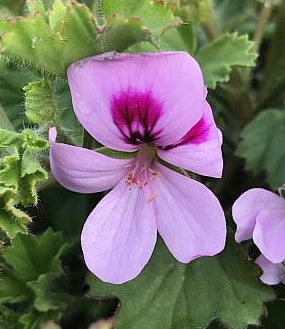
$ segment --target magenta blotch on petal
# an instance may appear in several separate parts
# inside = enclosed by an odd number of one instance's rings
[[[144,96],[149,94],[152,100],[148,105],[156,109],[158,103],[161,108],[161,114],[154,128],[161,133],[156,139],[156,145],[164,146],[175,143],[200,119],[203,113],[203,108],[205,93],[202,74],[198,64],[187,52],[164,52],[162,53],[124,54],[114,53],[91,57],[71,65],[67,73],[74,109],[79,120],[88,132],[98,141],[108,147],[123,151],[137,149],[137,144],[133,145],[127,142],[118,125],[114,122],[111,109],[114,105],[114,99],[128,100],[118,104],[128,106],[139,101],[142,105]],[[130,91],[128,96],[121,97]],[[131,111],[127,109],[123,111],[130,113]],[[144,111],[149,111],[147,106]],[[143,113],[143,108],[139,111]]]
[[[178,143],[164,147],[158,151],[160,157],[170,163],[199,174],[218,178],[222,176],[223,164],[222,149],[221,151],[222,138],[221,133],[218,129],[215,123],[210,105],[205,100],[204,105],[204,113],[202,117],[182,138]]]
[[[56,132],[53,128],[50,132],[50,159],[52,172],[58,181],[67,188],[79,192],[95,192],[115,188],[103,198],[89,216],[84,226],[81,239],[84,258],[89,270],[104,281],[118,284],[132,279],[138,275],[149,260],[155,245],[158,230],[173,255],[180,261],[186,263],[198,257],[217,254],[224,248],[226,233],[225,217],[219,202],[212,192],[200,183],[167,168],[157,162],[158,154],[166,161],[197,173],[220,178],[223,165],[221,146],[222,141],[221,134],[215,124],[211,108],[205,99],[207,94],[199,65],[187,52],[166,52],[164,53],[126,54],[109,53],[85,59],[70,66],[67,73],[75,114],[83,126],[91,135],[105,146],[121,151],[130,151],[137,150],[136,156],[130,160],[112,159],[94,151],[55,142]]]

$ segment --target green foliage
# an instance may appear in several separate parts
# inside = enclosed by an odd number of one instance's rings
[[[162,244],[158,245],[150,262],[137,279],[123,285],[116,285],[104,284],[90,275],[88,281],[91,287],[90,294],[94,296],[115,296],[120,299],[121,305],[115,328],[134,329],[150,328],[179,329],[189,328],[193,329],[204,328],[213,320],[217,318],[234,329],[244,329],[247,324],[258,325],[260,316],[263,312],[263,303],[275,296],[270,289],[262,286],[257,279],[259,273],[256,266],[248,262],[241,254],[240,250],[233,242],[229,240],[226,250],[220,255],[216,257],[207,257],[193,261],[187,266],[177,262],[170,254]]]
[[[10,239],[14,238],[18,232],[27,233],[26,225],[31,222],[30,217],[15,206],[20,205],[26,206],[31,204],[36,205],[38,201],[36,187],[37,182],[42,180],[47,179],[47,173],[36,158],[36,154],[48,148],[48,144],[46,140],[36,135],[32,130],[26,129],[21,133],[0,129],[0,146],[3,156],[0,161],[0,202],[1,206],[0,213],[0,227]]]
[[[135,6],[131,17],[113,17],[109,20],[107,25],[103,27],[98,24],[95,17],[87,6],[74,1],[66,3],[62,0],[55,0],[51,11],[44,12],[42,1],[31,1],[29,7],[31,13],[27,17],[10,20],[0,20],[0,34],[2,31],[2,41],[3,53],[9,57],[36,67],[41,70],[57,75],[64,76],[67,68],[71,63],[92,55],[113,50],[122,51],[137,42],[155,37],[160,34],[166,29],[176,26],[179,22],[173,15],[170,10],[160,3],[145,1]],[[106,1],[104,5],[107,9],[111,2]],[[112,15],[112,10],[106,9],[106,13]]]
[[[48,126],[48,127],[56,123],[57,119],[57,114],[54,103],[53,98],[52,90],[48,82],[44,80],[34,81],[30,83],[24,88],[25,94],[25,103],[26,115],[29,120],[34,123],[41,125]]]
[[[235,33],[231,34],[227,34],[217,39],[200,49],[196,56],[198,61],[202,68],[206,85],[210,88],[215,88],[218,82],[225,82],[229,80],[231,69],[235,66],[244,66],[249,67],[254,65],[257,55],[252,51],[253,43],[249,41],[247,35],[239,36]]]
[[[18,321],[18,317],[17,314],[7,307],[6,307],[2,305],[0,307],[0,328],[3,329],[22,329]]]
[[[27,232],[27,226],[31,221],[30,217],[25,213],[21,210],[15,207],[15,200],[17,196],[15,189],[4,187],[0,187],[0,227],[3,232],[11,239],[15,237],[18,233],[22,232],[23,233]]]
[[[285,140],[285,113],[282,111],[270,109],[262,112],[251,122],[246,126],[241,134],[242,141],[240,143],[237,150],[237,154],[245,159],[246,163],[246,169],[251,171],[255,174],[265,171],[268,183],[274,188],[277,188],[285,182],[285,150],[282,148],[280,143]]]
[[[9,247],[6,247],[2,254],[3,259],[0,290],[0,304],[6,303],[15,304],[26,302],[27,310],[20,320],[25,329],[38,328],[40,324],[52,319],[58,319],[71,297],[62,292],[62,283],[65,277],[60,258],[65,252],[68,245],[59,233],[54,233],[50,228],[42,236],[38,238],[28,235],[18,234]]]

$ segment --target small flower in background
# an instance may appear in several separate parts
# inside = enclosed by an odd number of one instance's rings
[[[260,278],[263,282],[270,285],[277,284],[281,282],[285,283],[285,267],[284,265],[285,257],[285,201],[281,196],[261,188],[255,188],[249,190],[241,195],[236,201],[233,206],[233,219],[237,225],[236,240],[238,242],[253,238],[253,241],[263,254],[257,258],[256,263],[263,269],[263,274]]]
[[[185,52],[168,52],[164,53],[130,54],[106,54],[89,58],[74,64],[68,70],[68,78],[75,114],[88,133],[105,146],[120,151],[137,152],[133,159],[113,159],[95,151],[56,142],[56,128],[50,129],[50,159],[52,171],[56,179],[65,187],[73,191],[84,193],[93,193],[113,189],[108,195],[103,198],[89,216],[84,226],[81,239],[84,258],[89,270],[104,281],[118,284],[132,279],[138,275],[149,260],[155,245],[158,231],[175,258],[184,263],[188,263],[198,257],[218,254],[225,246],[226,228],[224,214],[219,202],[212,192],[199,182],[178,173],[161,164],[160,159],[198,174],[221,178],[223,163],[221,148],[221,134],[215,124],[211,108],[206,100],[206,91],[200,69],[196,61]]]

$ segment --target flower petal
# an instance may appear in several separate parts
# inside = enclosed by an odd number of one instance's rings
[[[123,180],[107,195],[103,198],[89,216],[84,226],[81,238],[82,247],[85,261],[88,269],[103,281],[118,284],[128,281],[136,277],[141,271],[148,261],[153,251],[156,241],[157,232],[153,206],[147,202],[145,195],[139,188],[135,187],[130,190]]]
[[[127,151],[138,147],[133,145],[126,143],[119,128],[114,121],[111,110],[113,99],[129,91],[136,95],[140,95],[144,98],[150,93],[156,104],[162,104],[162,111],[155,127],[155,133],[161,136],[156,138],[157,145],[167,145],[176,142],[201,118],[203,110],[203,104],[205,97],[203,78],[198,64],[187,52],[163,52],[161,53],[124,54],[109,53],[85,59],[70,66],[67,73],[74,109],[79,120],[86,130],[97,140],[101,143],[117,150]],[[124,103],[130,104],[130,101]],[[127,100],[126,96],[122,97]]]
[[[256,259],[255,263],[260,266],[263,272],[264,273],[260,276],[260,280],[266,284],[271,285],[275,285],[280,283],[281,282],[285,283],[285,267],[282,263],[276,264],[270,262],[267,258],[262,255],[261,255]]]
[[[153,201],[157,222],[159,232],[174,257],[183,263],[187,263],[196,258],[207,255],[212,256],[222,251],[225,245],[226,231],[226,224],[224,214],[220,204],[218,200],[210,190],[199,182],[177,173],[157,163],[157,170],[159,174],[153,184],[155,197]]]
[[[131,160],[111,158],[91,150],[56,142],[56,128],[50,128],[50,164],[52,172],[57,181],[66,188],[72,191],[82,193],[93,193],[107,190],[113,188],[122,178],[126,173],[126,168],[130,163]]]
[[[252,238],[254,229],[256,224],[256,219],[259,212],[265,209],[284,208],[285,206],[285,201],[280,197],[274,193],[261,188],[254,188],[247,191],[240,196],[235,202],[232,209],[233,218],[237,226],[235,237],[236,241],[239,242]]]
[[[256,218],[256,224],[253,233],[253,238],[254,242],[258,247],[264,256],[269,260],[274,263],[282,263],[285,259],[285,201],[282,199],[284,206],[281,208],[268,209],[260,211]]]
[[[204,106],[204,112],[203,116],[195,126],[191,128],[181,140],[181,141],[174,145],[170,145],[158,151],[160,157],[164,160],[172,164],[202,175],[220,178],[222,176],[223,164],[222,149],[221,151],[222,138],[221,133],[216,126],[211,108],[209,104],[205,101]]]

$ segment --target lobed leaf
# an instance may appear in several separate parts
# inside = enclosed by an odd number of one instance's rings
[[[285,151],[281,144],[285,139],[285,112],[278,110],[270,109],[260,113],[256,118],[245,127],[241,134],[242,139],[238,146],[236,154],[246,160],[246,169],[253,172],[256,175],[262,172],[266,172],[266,177],[268,182],[272,188],[276,188],[282,185],[285,181]]]
[[[199,50],[196,57],[202,69],[206,85],[210,88],[214,89],[218,82],[227,82],[229,79],[231,71],[234,66],[242,66],[247,67],[254,66],[255,60],[257,56],[253,49],[253,42],[250,42],[247,35],[238,36],[237,32],[231,34],[227,34],[219,38],[208,44]]]
[[[113,285],[104,283],[89,274],[88,281],[91,288],[91,296],[114,296],[120,299],[121,305],[115,328],[120,329],[141,329],[145,328],[168,329],[199,329],[204,328],[215,319],[218,319],[233,329],[243,329],[249,324],[258,325],[260,316],[263,312],[264,302],[274,297],[273,291],[260,283],[257,279],[259,272],[256,266],[243,258],[237,246],[229,239],[227,247],[223,253],[215,257],[205,257],[194,261],[188,265],[181,264],[175,260],[161,243],[157,246],[150,262],[140,275],[135,279],[123,285]]]

